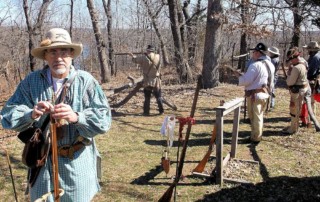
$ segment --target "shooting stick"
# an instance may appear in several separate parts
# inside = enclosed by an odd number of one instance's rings
[[[177,173],[175,177],[174,181],[167,190],[158,201],[161,202],[169,202],[171,199],[173,193],[173,189],[175,189],[179,181],[182,174],[183,167],[186,153],[188,142],[191,130],[192,125],[189,121],[188,126],[183,144],[183,147],[181,153],[180,159],[177,171],[175,172]],[[195,113],[197,103],[199,92],[202,86],[202,78],[201,74],[198,78],[197,85],[196,89],[190,114],[190,117],[193,118]]]
[[[14,191],[15,201],[18,202],[18,198],[17,195],[14,181],[12,171],[10,159],[8,151],[4,148],[2,146],[2,148],[6,153],[7,162],[9,167],[10,174],[13,188]]]

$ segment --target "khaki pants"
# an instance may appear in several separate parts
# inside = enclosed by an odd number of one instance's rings
[[[299,126],[299,115],[300,117],[303,101],[303,100],[305,92],[302,90],[301,89],[299,93],[290,93],[290,107],[291,123],[289,129],[288,128],[289,133],[294,133],[298,132]]]
[[[268,99],[251,99],[251,97],[247,97],[248,109],[248,115],[250,119],[251,125],[251,138],[249,138],[253,141],[261,141],[262,137],[263,129],[263,121],[264,117],[263,116],[267,106],[267,103]]]

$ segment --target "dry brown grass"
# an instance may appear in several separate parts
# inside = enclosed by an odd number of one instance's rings
[[[260,164],[244,163],[234,161],[230,162],[226,168],[226,176],[237,179],[243,179],[253,184],[245,185],[225,183],[222,188],[201,178],[192,176],[191,172],[207,151],[215,118],[214,108],[219,105],[220,99],[227,101],[243,95],[243,88],[236,85],[225,83],[216,88],[200,91],[195,117],[196,123],[192,128],[183,173],[186,178],[177,189],[177,201],[314,201],[320,198],[319,157],[320,151],[319,147],[320,135],[313,129],[302,128],[298,134],[287,136],[281,135],[281,129],[289,124],[288,103],[289,98],[287,90],[283,87],[279,87],[276,92],[277,100],[276,109],[266,116],[264,130],[263,141],[255,147],[241,140],[249,136],[250,128],[248,124],[240,123],[239,139],[237,158],[244,160],[258,161]],[[165,106],[165,115],[163,115],[157,115],[156,101],[152,98],[151,111],[151,116],[141,116],[144,93],[140,92],[124,106],[115,110],[111,129],[107,134],[96,137],[99,150],[103,158],[103,177],[101,185],[102,191],[95,197],[94,201],[157,201],[168,188],[175,174],[177,148],[178,144],[176,140],[170,151],[171,167],[167,176],[160,165],[165,139],[160,134],[161,123],[166,115],[189,116],[195,88],[195,84],[183,85],[164,85],[163,93],[166,98],[177,105],[178,111],[173,111]],[[23,145],[15,138],[6,138],[0,142],[10,153],[15,181],[20,201],[24,201],[24,195],[26,169],[21,163],[20,158],[21,150]],[[0,177],[1,201],[14,201],[14,197],[9,173],[3,151],[0,152]],[[230,142],[232,126],[231,122],[233,115],[226,116],[224,128],[225,154],[230,150]],[[123,76],[108,85],[116,87],[126,80]],[[205,171],[210,173],[215,162],[213,157],[207,164]],[[110,102],[121,100],[127,92],[110,98]],[[1,129],[1,136],[9,132]],[[178,130],[178,123],[175,129],[177,136]],[[211,156],[215,157],[215,149]]]

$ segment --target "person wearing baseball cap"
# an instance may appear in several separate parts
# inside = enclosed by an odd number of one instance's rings
[[[245,95],[247,103],[247,108],[251,126],[251,134],[249,139],[252,144],[258,144],[262,140],[264,112],[268,109],[267,108],[270,96],[270,91],[273,87],[274,71],[274,67],[270,60],[267,56],[268,50],[267,46],[263,43],[258,43],[255,47],[250,49],[252,52],[251,58],[253,62],[250,64],[247,70],[243,75],[239,73],[235,75],[239,77],[239,85],[245,87]]]
[[[309,115],[315,126],[316,131],[320,131],[320,126],[313,112],[311,104],[311,90],[308,82],[307,75],[307,70],[306,65],[304,61],[301,56],[301,52],[299,51],[298,47],[294,47],[287,51],[286,61],[290,66],[287,76],[286,82],[289,88],[290,92],[290,110],[291,120],[290,125],[282,130],[282,133],[287,134],[293,134],[298,132],[299,128],[299,117],[301,113],[301,109],[304,101],[306,103]]]
[[[59,180],[60,188],[64,190],[64,194],[60,197],[60,201],[91,201],[94,196],[100,189],[98,179],[97,162],[100,156],[93,138],[99,134],[104,134],[110,129],[111,121],[111,111],[106,97],[101,87],[96,79],[90,73],[80,70],[76,70],[71,61],[82,53],[82,44],[73,43],[69,34],[65,29],[59,28],[53,28],[48,31],[40,45],[32,50],[31,53],[34,57],[46,61],[44,67],[33,72],[26,76],[20,83],[12,96],[1,110],[2,119],[1,121],[3,128],[10,129],[20,132],[28,130],[29,127],[42,128],[46,128],[42,132],[46,139],[49,139],[51,131],[47,121],[50,117],[58,122],[56,134],[57,140],[58,165],[53,166],[51,153],[47,153],[48,157],[43,165],[29,168],[28,181],[30,197],[30,201],[35,201],[54,189],[53,183],[53,168],[59,168]],[[47,201],[54,201],[52,194]]]

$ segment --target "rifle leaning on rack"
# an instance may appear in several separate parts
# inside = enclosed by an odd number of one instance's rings
[[[182,174],[183,167],[186,154],[187,146],[188,146],[188,142],[191,131],[192,124],[189,121],[188,125],[185,138],[184,137],[183,146],[181,153],[180,159],[176,173],[176,175],[174,181],[167,190],[158,201],[161,202],[166,202],[170,201],[172,197],[173,191],[176,187],[179,181]],[[190,117],[193,118],[195,113],[198,97],[200,90],[202,86],[202,77],[201,74],[198,78],[197,85],[195,92],[192,106],[190,114]]]

